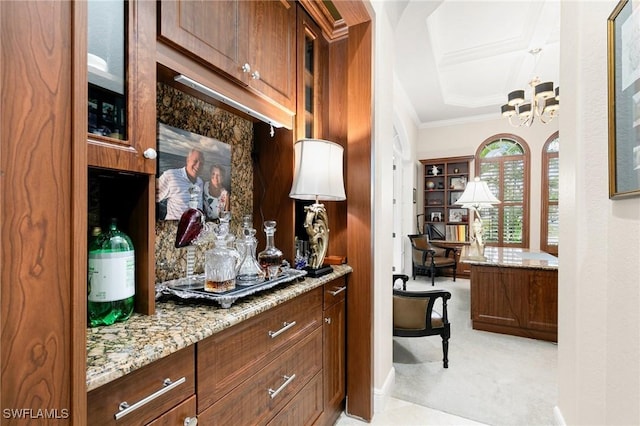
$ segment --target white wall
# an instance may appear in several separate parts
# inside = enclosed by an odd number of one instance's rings
[[[514,128],[496,112],[497,119],[493,120],[477,122],[471,122],[434,127],[420,127],[416,152],[418,160],[422,159],[474,155],[479,146],[488,138],[495,135],[507,133],[519,136],[527,143],[530,151],[530,210],[529,247],[533,249],[540,249],[541,180],[541,154],[544,144],[551,135],[558,130],[559,123],[562,119],[564,108],[561,108],[560,119],[556,119],[547,125],[536,122],[530,127],[524,127]],[[560,133],[560,144],[562,153],[563,142],[563,135]]]
[[[415,149],[418,131],[417,118],[405,92],[396,79],[394,79],[394,87],[393,100],[395,113],[394,118],[394,125],[402,135],[404,143],[401,160],[402,164],[402,190],[404,194],[401,207],[402,221],[401,233],[395,238],[399,238],[404,254],[402,269],[395,272],[411,275],[411,244],[407,236],[416,232],[415,220],[419,204],[413,202],[413,189],[416,189],[417,200],[422,190],[420,186],[421,181],[418,177],[416,172],[421,169],[416,159]]]
[[[617,4],[617,0],[583,2],[563,2],[561,9],[561,40],[562,120],[560,124],[561,149],[560,154],[560,246],[559,301],[558,422],[567,424],[618,425],[640,425],[640,198],[613,201],[608,199],[607,132],[607,18]]]
[[[374,389],[374,412],[382,411],[394,382],[392,358],[391,282],[393,259],[393,244],[392,240],[393,218],[393,78],[392,70],[393,40],[391,25],[384,10],[384,2],[371,2],[375,12],[374,29],[374,83],[373,170],[374,192],[373,196],[374,274],[374,375],[373,379]]]

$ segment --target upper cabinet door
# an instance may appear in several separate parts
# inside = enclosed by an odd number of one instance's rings
[[[295,111],[295,46],[296,10],[293,3],[288,1],[252,1],[234,0],[224,1],[160,0],[159,38],[176,48],[190,54],[206,64],[210,64],[258,94],[268,98],[290,112]]]
[[[296,9],[293,3],[286,1],[248,1],[250,2],[241,2],[249,8],[248,14],[249,20],[248,28],[249,38],[249,47],[248,54],[252,68],[249,74],[250,81],[249,85],[292,111],[295,111],[296,53]]]
[[[155,130],[155,28],[153,5],[147,5],[145,1],[99,0],[89,0],[87,4],[88,96],[88,166],[143,173],[155,174],[155,149],[156,145]]]

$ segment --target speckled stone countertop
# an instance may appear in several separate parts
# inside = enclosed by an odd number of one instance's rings
[[[473,260],[466,257],[469,246],[464,246],[462,250],[460,261],[466,263],[474,265],[497,266],[517,268],[537,269],[558,270],[558,258],[548,253],[542,251],[520,248],[502,247],[486,246],[484,253],[486,260]]]
[[[228,309],[219,308],[215,303],[187,303],[175,300],[156,301],[156,314],[147,316],[134,313],[128,321],[112,325],[87,329],[87,392],[95,389],[129,373],[256,315],[332,280],[352,272],[352,268],[347,265],[333,265],[334,272],[319,278],[306,277],[304,281],[285,284],[238,301]]]

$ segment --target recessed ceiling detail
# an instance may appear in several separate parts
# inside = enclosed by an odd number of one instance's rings
[[[465,1],[453,0],[431,1],[410,0],[405,7],[396,27],[396,75],[408,95],[422,124],[431,122],[492,114],[500,118],[499,107],[503,102],[505,93],[523,86],[536,75],[545,80],[559,81],[559,39],[560,1]],[[536,64],[528,52],[533,47],[543,48]]]

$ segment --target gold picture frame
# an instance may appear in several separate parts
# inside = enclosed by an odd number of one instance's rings
[[[640,8],[633,8],[633,2],[622,0],[617,5],[607,20],[608,74],[609,188],[609,198],[613,199],[640,196],[640,30]]]

